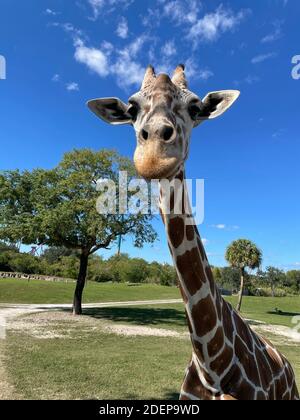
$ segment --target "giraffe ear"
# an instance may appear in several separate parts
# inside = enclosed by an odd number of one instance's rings
[[[199,114],[197,116],[199,120],[208,119],[213,119],[218,117],[222,115],[226,111],[230,108],[240,95],[240,91],[234,90],[225,90],[223,91],[218,91],[209,93],[203,100],[201,105]]]
[[[95,99],[88,102],[87,104],[90,110],[94,113],[100,118],[106,122],[113,125],[132,124],[132,118],[127,111],[129,107],[118,98],[103,98],[101,99]]]

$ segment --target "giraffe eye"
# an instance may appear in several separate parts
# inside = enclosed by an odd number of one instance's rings
[[[127,113],[131,116],[132,120],[136,120],[139,110],[139,108],[137,104],[135,103],[130,103],[130,105],[127,111]]]
[[[189,113],[190,116],[192,120],[196,120],[199,115],[201,112],[201,110],[199,106],[195,104],[191,104],[188,109]]]

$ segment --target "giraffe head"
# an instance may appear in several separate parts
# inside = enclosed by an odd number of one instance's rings
[[[154,179],[171,178],[184,163],[188,155],[191,130],[206,120],[216,118],[225,112],[235,101],[241,92],[233,90],[211,92],[202,100],[188,89],[188,85],[184,71],[184,65],[179,65],[176,69],[172,78],[165,74],[156,75],[153,67],[149,66],[146,72],[142,86],[139,92],[130,97],[127,105],[117,98],[105,98],[88,101],[89,108],[104,121],[114,125],[128,124],[134,127],[137,138],[137,145],[134,158],[136,169],[141,176],[147,179]]]

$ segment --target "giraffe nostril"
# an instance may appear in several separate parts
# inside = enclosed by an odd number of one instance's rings
[[[149,136],[149,134],[146,130],[142,129],[141,133],[142,137],[144,140],[148,140]]]
[[[161,132],[161,137],[166,141],[170,140],[172,137],[174,132],[174,128],[170,126],[167,126],[163,127],[163,128]]]

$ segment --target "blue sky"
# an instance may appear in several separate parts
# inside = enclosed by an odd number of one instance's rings
[[[234,239],[245,237],[255,241],[264,252],[264,264],[280,266],[285,269],[300,268],[299,240],[300,236],[299,216],[300,212],[299,175],[300,137],[299,133],[300,81],[292,78],[292,57],[300,54],[299,37],[299,21],[300,3],[295,0],[194,1],[190,0],[80,0],[76,1],[46,0],[33,1],[0,0],[0,55],[5,57],[7,64],[7,80],[0,80],[0,140],[1,144],[0,169],[51,167],[57,164],[63,153],[74,148],[89,147],[95,149],[103,147],[115,148],[125,155],[132,156],[135,146],[134,133],[130,127],[110,127],[93,117],[85,107],[86,100],[96,97],[117,96],[125,100],[138,89],[145,66],[151,62],[160,71],[170,71],[179,63],[186,62],[191,89],[202,97],[210,91],[225,89],[240,89],[242,94],[238,102],[222,118],[206,123],[194,131],[190,156],[187,166],[188,178],[205,178],[205,220],[201,230],[212,265],[224,265],[224,249]],[[160,221],[154,221],[161,240],[151,247],[135,251],[128,238],[122,250],[151,260],[170,261],[163,228]]]

